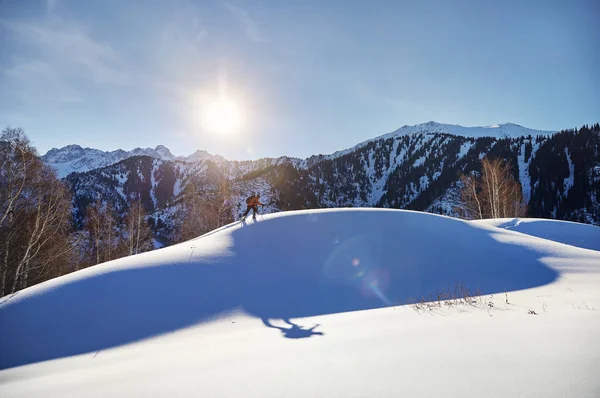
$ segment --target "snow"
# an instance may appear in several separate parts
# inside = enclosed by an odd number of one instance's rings
[[[178,197],[182,190],[182,182],[180,178],[176,178],[173,190],[174,197]]]
[[[116,177],[117,182],[118,180],[119,185],[124,185],[128,178],[128,173],[119,173],[115,175]]]
[[[548,136],[557,133],[553,131],[544,131],[527,128],[513,123],[507,123],[493,126],[477,127],[466,127],[458,125],[444,124],[431,121],[431,122],[410,126],[404,126],[391,133],[386,134],[364,142],[355,147],[360,147],[372,141],[383,139],[393,138],[406,135],[431,134],[437,134],[439,133],[471,138],[487,137],[491,137],[500,139],[505,138],[516,138],[530,136],[534,137],[539,136]]]
[[[481,127],[469,127],[431,122],[410,126],[404,126],[391,133],[379,136],[360,143],[353,147],[324,156],[320,155],[306,159],[291,158],[284,156],[277,158],[265,158],[254,161],[236,162],[230,162],[220,155],[213,155],[203,150],[197,150],[189,156],[174,156],[166,146],[159,145],[154,148],[136,148],[130,151],[120,149],[113,151],[103,151],[91,148],[83,148],[78,145],[70,145],[59,149],[53,148],[42,157],[45,162],[56,169],[61,179],[72,172],[84,172],[114,164],[131,157],[145,155],[161,160],[194,163],[209,160],[221,165],[228,165],[237,177],[258,169],[288,162],[299,168],[308,168],[313,158],[320,159],[335,159],[359,149],[372,142],[384,139],[394,138],[397,142],[399,138],[407,135],[417,137],[439,133],[472,138],[485,137],[503,138],[507,137],[514,138],[526,136],[551,135],[556,132],[536,130],[510,123]],[[460,157],[464,156],[465,152],[472,144],[466,142],[461,148]]]
[[[567,161],[568,161],[569,175],[568,177],[564,179],[564,183],[565,195],[567,195],[569,190],[573,186],[574,182],[574,165],[570,156],[567,148],[566,147],[564,151]]]
[[[152,238],[152,244],[154,248],[161,248],[165,246],[161,243],[161,242],[154,238]]]
[[[467,141],[461,145],[460,150],[458,156],[459,159],[464,157],[466,155],[473,145],[474,144],[470,141]]]
[[[457,209],[460,205],[460,188],[463,186],[460,180],[453,185],[448,189],[439,197],[433,201],[431,205],[426,209],[426,212],[440,213],[447,216],[455,217],[459,218],[461,216],[457,213]]]
[[[423,165],[426,159],[425,156],[422,156],[416,160],[415,161],[413,164],[414,169],[415,168],[420,166]]]
[[[403,160],[406,148],[403,148],[400,154],[396,155],[400,141],[396,139],[393,143],[392,149],[389,156],[389,167],[383,167],[381,178],[376,177],[374,169],[375,162],[374,157],[374,152],[369,152],[369,161],[371,166],[367,171],[371,184],[371,190],[366,203],[367,206],[375,206],[379,201],[383,195],[385,185],[389,177],[390,173],[394,171],[399,163]],[[356,203],[356,207],[360,207],[361,205],[358,197],[355,201]],[[360,190],[359,185],[356,190]]]
[[[117,193],[122,199],[127,200],[127,196],[124,192],[124,190],[122,186],[116,186],[115,189]]]
[[[57,171],[59,178],[62,178],[73,172],[85,172],[114,164],[131,157],[138,156],[149,156],[156,159],[170,161],[178,160],[190,162],[194,162],[200,160],[211,160],[219,162],[227,161],[219,155],[212,155],[205,151],[197,151],[188,157],[175,157],[164,145],[158,145],[155,149],[149,148],[136,148],[130,151],[125,151],[121,149],[110,151],[103,151],[91,148],[83,148],[78,145],[69,145],[59,149],[55,147],[42,156],[43,160]]]
[[[217,163],[226,162],[226,159],[219,155],[213,155],[203,150],[196,150],[194,153],[186,157],[185,160],[190,161],[200,161],[209,160],[217,162]]]
[[[327,155],[319,155],[325,159],[334,159],[343,156],[363,147],[371,142],[393,138],[396,139],[403,136],[418,136],[424,134],[445,134],[470,138],[491,137],[499,139],[506,138],[515,138],[531,136],[549,136],[555,134],[555,131],[546,131],[531,129],[512,123],[507,123],[498,125],[479,127],[466,127],[458,125],[446,124],[431,121],[426,123],[410,126],[406,125],[390,133],[373,138],[360,143],[351,148],[346,149]]]
[[[158,171],[160,167],[160,163],[153,161],[153,166],[151,171],[150,174],[151,179],[150,184],[150,194],[153,205],[154,210],[155,209],[157,208],[156,187],[156,174]]]
[[[508,229],[537,237],[578,247],[593,250],[600,251],[600,227],[587,224],[546,219],[499,218],[497,219],[479,220],[471,222],[479,223],[500,228]]]
[[[162,145],[159,145],[153,150],[160,155],[161,159],[166,160],[175,160],[175,156],[172,154],[168,148]]]
[[[522,188],[522,193],[525,203],[529,203],[531,196],[531,178],[529,174],[529,163],[533,157],[533,153],[530,157],[526,163],[525,160],[525,151],[526,145],[525,143],[521,145],[518,157],[519,178]]]
[[[255,223],[235,223],[184,243],[98,265],[32,287],[0,301],[0,388],[3,397],[207,396],[214,397],[334,397],[463,396],[596,397],[600,388],[597,371],[600,366],[600,340],[596,337],[600,322],[600,253],[489,225],[412,211],[373,209],[329,209],[266,214]],[[485,294],[480,303],[432,306],[425,308],[398,304],[451,288],[458,281]],[[564,222],[564,236],[556,232],[558,238],[567,239],[576,227]]]

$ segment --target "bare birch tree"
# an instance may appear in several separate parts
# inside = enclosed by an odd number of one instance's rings
[[[11,293],[48,278],[68,272],[65,260],[71,253],[71,246],[68,240],[70,230],[71,210],[70,195],[63,183],[58,180],[54,171],[42,162],[22,130],[7,128],[2,133],[0,140],[0,241],[0,295]]]
[[[230,183],[224,178],[219,178],[215,183],[202,187],[192,182],[186,186],[181,204],[180,216],[181,224],[179,236],[179,240],[183,241],[191,239],[213,230],[233,221],[233,207],[231,201],[231,190]]]
[[[124,256],[132,255],[147,251],[152,249],[152,232],[146,220],[146,214],[141,200],[137,198],[130,203],[129,210],[125,218],[123,227],[121,230],[121,246],[120,253]]]
[[[117,258],[117,252],[116,247],[118,242],[116,226],[118,225],[115,219],[114,210],[110,204],[104,204],[98,200],[88,207],[86,211],[86,218],[84,226],[88,234],[90,263],[97,264]]]
[[[461,176],[461,204],[457,210],[462,217],[468,219],[477,219],[519,217],[525,216],[527,208],[523,200],[521,185],[514,178],[510,164],[499,159],[491,159],[483,158],[482,162],[481,173],[473,173],[467,176]]]
[[[17,260],[11,292],[15,291],[19,282],[21,289],[28,286],[29,278],[32,271],[42,271],[56,259],[65,256],[71,249],[68,239],[70,224],[70,199],[68,191],[61,182],[44,176],[50,171],[44,170],[38,183],[34,185],[29,200],[31,209],[25,216],[19,226],[23,232],[21,240],[20,256],[14,256]]]

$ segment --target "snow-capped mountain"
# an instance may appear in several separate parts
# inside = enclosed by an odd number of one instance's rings
[[[222,156],[216,155],[212,155],[205,151],[196,151],[191,155],[186,157],[182,156],[175,157],[166,146],[159,145],[155,148],[136,148],[130,151],[126,151],[119,149],[112,151],[103,151],[91,148],[83,148],[78,145],[69,145],[60,149],[54,148],[41,157],[45,162],[56,169],[60,178],[64,177],[73,172],[83,172],[108,166],[129,158],[139,156],[148,156],[157,159],[171,161],[178,160],[186,162],[193,162],[201,160],[210,160],[218,162],[224,162],[225,160]]]
[[[3,398],[32,397],[251,397],[454,397],[597,397],[599,388],[600,347],[598,340],[600,297],[600,228],[556,221],[551,236],[536,237],[539,230],[548,231],[544,220],[530,220],[522,229],[517,220],[497,226],[417,212],[383,209],[323,209],[266,215],[259,222],[235,223],[190,241],[159,250],[118,259],[62,276],[23,290],[0,301],[0,388]]]
[[[401,136],[420,134],[429,135],[444,134],[468,138],[476,138],[487,137],[499,139],[506,138],[549,136],[557,132],[555,131],[545,131],[527,128],[516,124],[510,123],[479,127],[466,127],[458,125],[446,124],[431,121],[429,122],[411,126],[406,125],[392,132],[362,142],[351,148],[339,151],[329,155],[324,155],[325,158],[332,159],[341,156],[358,149],[374,141],[383,140],[391,138],[397,138]]]
[[[192,154],[188,156],[181,160],[192,161],[200,161],[209,160],[221,163],[222,162],[226,162],[225,158],[219,155],[213,155],[203,150],[197,150]]]
[[[477,127],[466,127],[458,125],[444,124],[432,121],[425,123],[412,126],[404,126],[397,130],[387,135],[382,136],[377,138],[388,138],[392,136],[421,133],[428,134],[434,134],[438,133],[447,134],[465,137],[477,138],[482,137],[505,138],[514,138],[532,136],[547,136],[556,133],[556,131],[546,131],[531,129],[512,123],[498,124],[489,126]]]
[[[600,126],[548,135],[540,134],[516,138],[468,137],[437,133],[422,133],[400,134],[373,140],[355,149],[329,156],[316,156],[303,160],[290,158],[266,159],[245,162],[200,160],[192,162],[162,160],[149,157],[134,157],[106,167],[66,177],[73,193],[76,219],[82,222],[87,204],[99,199],[111,202],[123,215],[132,196],[141,197],[157,233],[167,237],[174,224],[175,205],[180,199],[184,189],[192,184],[199,192],[210,192],[222,181],[227,181],[230,187],[229,200],[233,205],[232,219],[237,218],[244,207],[244,198],[251,192],[261,192],[269,205],[266,210],[273,211],[330,207],[367,207],[406,208],[454,216],[459,197],[457,190],[460,175],[478,169],[483,156],[502,157],[512,164],[514,176],[520,183],[532,217],[564,219],[600,225]]]
[[[188,156],[174,156],[167,147],[160,145],[155,148],[136,148],[130,151],[120,149],[112,151],[103,151],[91,148],[83,148],[78,145],[70,145],[59,149],[53,148],[42,156],[43,160],[57,170],[60,178],[64,177],[72,172],[84,172],[117,163],[125,159],[136,156],[149,156],[156,159],[165,160],[178,160],[186,162],[194,162],[208,160],[222,164],[228,161],[220,155],[213,155],[203,150],[198,150]],[[426,135],[445,134],[469,138],[490,137],[498,139],[505,138],[548,136],[556,132],[536,130],[510,123],[483,127],[470,127],[432,122],[411,126],[404,126],[393,132],[362,142],[351,148],[339,151],[329,155],[312,157],[306,160],[284,157],[266,160],[271,163],[291,162],[298,167],[305,168],[316,159],[334,159],[361,148],[372,142],[409,135],[422,134]]]

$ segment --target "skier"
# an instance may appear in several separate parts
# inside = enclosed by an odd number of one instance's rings
[[[259,197],[260,199],[260,194],[256,193],[256,194],[251,196],[246,199],[247,206],[246,210],[242,216],[242,222],[244,221],[250,210],[253,210],[253,220],[256,220],[256,215],[258,211],[258,205],[264,206],[264,204],[260,202]]]

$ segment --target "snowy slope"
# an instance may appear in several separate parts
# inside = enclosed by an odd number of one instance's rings
[[[574,246],[592,250],[600,251],[600,227],[591,225],[571,222],[546,219],[501,218],[499,219],[478,220],[472,222],[511,230],[541,238],[550,240]]]
[[[478,396],[597,397],[599,392],[600,342],[596,337],[600,326],[600,252],[578,248],[491,226],[418,212],[374,209],[342,209],[271,214],[256,223],[234,224],[179,245],[106,263],[37,285],[2,300],[0,307],[0,389],[3,397],[205,396],[216,397],[396,397],[400,396],[453,397]],[[436,301],[427,306],[397,305],[454,288],[457,282],[486,294],[478,302]]]

